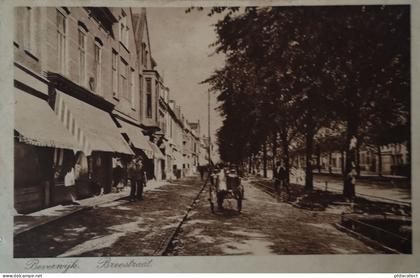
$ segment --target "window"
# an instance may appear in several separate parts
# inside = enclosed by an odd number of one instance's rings
[[[147,67],[147,54],[146,43],[142,43],[142,50],[141,55],[142,63],[145,67],[146,69]]]
[[[101,78],[102,58],[102,44],[100,40],[99,39],[95,39],[94,50],[94,64],[95,84],[95,90],[97,94],[101,94]]]
[[[120,31],[119,29],[120,38],[120,42],[122,42],[128,49],[128,32],[127,17],[123,10],[122,15],[122,16],[119,23]]]
[[[146,78],[146,117],[151,118],[152,116],[152,82],[151,78]]]
[[[129,99],[128,84],[128,65],[126,61],[122,58],[120,58],[120,62],[119,75],[120,73],[119,80],[119,89],[118,87],[119,92],[124,98]]]
[[[78,35],[78,40],[79,60],[79,82],[81,85],[85,85],[86,81],[86,35],[85,30],[84,30],[80,27],[79,26]]]
[[[158,82],[157,80],[155,83],[155,90],[156,98],[158,101],[160,94],[160,90],[159,92],[160,86]],[[156,108],[156,119],[158,116],[158,112],[157,106]],[[159,104],[157,103],[156,103],[156,106]]]
[[[112,80],[113,96],[117,98],[118,98],[118,63],[117,65],[118,60],[117,59],[118,55],[113,49],[112,54]]]
[[[27,7],[25,8],[24,8],[23,29],[24,34],[23,37],[23,41],[24,49],[32,54],[36,54],[35,33],[35,29],[36,25],[35,21],[36,9],[37,8]]]
[[[61,73],[65,74],[66,72],[66,18],[58,9],[57,12],[57,42],[58,64],[58,69]]]
[[[141,103],[141,99],[143,95],[143,79],[142,75],[139,75],[139,97],[140,95],[139,99]],[[141,106],[142,105],[138,106],[141,107]]]
[[[130,75],[130,98],[131,108],[134,109],[135,109],[135,77],[135,73],[134,69],[131,68]]]

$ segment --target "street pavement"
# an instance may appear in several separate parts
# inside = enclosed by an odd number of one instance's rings
[[[297,208],[289,204],[277,201],[272,197],[256,188],[246,181],[242,181],[245,186],[245,198],[241,215],[235,211],[236,202],[225,202],[225,210],[219,211],[215,214],[211,213],[208,201],[208,192],[204,191],[200,198],[198,203],[182,226],[180,233],[176,237],[168,255],[261,255],[284,254],[358,254],[381,253],[362,242],[336,229],[332,224],[340,221],[340,215],[335,213],[315,212]]]
[[[276,200],[245,181],[245,198],[241,215],[236,212],[236,202],[226,202],[224,211],[213,214],[209,208],[207,186],[192,207],[193,202],[202,188],[203,182],[196,177],[192,177],[163,185],[146,192],[142,201],[132,202],[121,200],[105,203],[91,209],[67,216],[16,236],[14,243],[14,258],[43,257],[149,256],[158,255],[255,255],[284,254],[353,254],[382,253],[345,233],[339,231],[331,224],[339,222],[339,214],[307,211]],[[177,235],[167,249],[169,241],[190,208],[192,208]]]
[[[120,200],[102,204],[90,210],[86,210],[60,219],[16,236],[14,240],[14,257],[22,258],[37,257],[124,256],[147,256],[160,254],[165,247],[166,242],[183,218],[187,210],[201,188],[202,182],[193,177],[170,183],[146,192],[142,201],[132,202],[125,200]]]

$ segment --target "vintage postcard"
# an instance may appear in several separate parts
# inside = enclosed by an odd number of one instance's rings
[[[277,1],[1,1],[1,38],[0,165],[1,183],[0,272],[384,272],[419,272],[417,167],[419,163],[418,78],[419,14],[420,4],[416,1]]]

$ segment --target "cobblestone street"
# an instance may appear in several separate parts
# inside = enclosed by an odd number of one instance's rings
[[[245,189],[245,197],[241,214],[235,213],[236,203],[225,202],[225,211],[212,214],[207,200],[208,194],[207,189],[201,194],[197,207],[190,213],[186,222],[182,225],[182,229],[175,240],[169,255],[258,255],[281,254],[357,254],[382,253],[366,245],[362,242],[336,229],[332,224],[339,221],[340,215],[326,212],[314,212],[300,209],[282,202],[278,202],[270,196],[244,181]]]
[[[142,256],[159,255],[169,237],[185,215],[186,211],[201,188],[201,183],[195,178],[188,178],[168,184],[145,193],[144,200],[136,202],[130,202],[122,200],[104,204],[89,210],[72,215],[24,233],[14,238],[14,257],[61,257],[84,256]]]
[[[241,215],[236,210],[236,201],[226,200],[224,204],[225,209],[214,214],[210,210],[207,187],[202,192],[181,228],[167,249],[171,236],[181,222],[194,199],[202,187],[203,182],[196,178],[187,178],[146,192],[144,201],[134,202],[120,200],[100,205],[92,209],[69,216],[19,235],[15,239],[15,257],[58,257],[91,256],[119,256],[188,255],[258,255],[281,254],[352,254],[381,253],[347,234],[337,230],[332,224],[339,222],[340,215],[329,212],[315,212],[297,208],[273,198],[244,180],[245,190],[245,198]]]

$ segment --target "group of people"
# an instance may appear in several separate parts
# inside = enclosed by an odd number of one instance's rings
[[[144,163],[142,157],[138,156],[129,162],[127,166],[127,179],[130,184],[131,189],[130,190],[130,194],[128,197],[130,201],[142,200],[143,196],[143,190],[147,183],[147,176]],[[117,161],[117,164],[113,171],[114,183],[112,185],[118,189],[120,185],[124,175],[124,171],[120,161]]]

